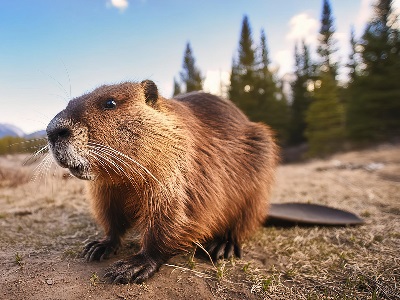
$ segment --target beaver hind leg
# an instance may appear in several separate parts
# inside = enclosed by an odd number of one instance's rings
[[[233,235],[231,231],[227,231],[229,232],[223,236],[218,237],[213,240],[206,245],[206,249],[208,253],[211,257],[213,261],[217,261],[219,259],[224,259],[222,258],[228,259],[234,256],[241,259],[242,253],[241,246],[237,239]]]

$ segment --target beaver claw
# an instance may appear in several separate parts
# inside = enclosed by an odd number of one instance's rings
[[[126,261],[122,260],[117,262],[107,269],[104,277],[109,278],[112,283],[116,284],[126,284],[130,282],[139,284],[143,282],[152,276],[160,267],[162,263],[154,261],[142,254],[138,254]]]
[[[231,234],[228,234],[228,237],[220,238],[215,239],[207,245],[206,249],[213,261],[216,261],[223,258],[228,259],[234,256],[240,259],[242,255],[241,246],[236,240],[232,238]]]
[[[100,261],[109,258],[110,254],[116,254],[117,251],[119,247],[119,244],[106,238],[106,239],[99,241],[93,241],[87,244],[84,249],[82,253],[82,257],[83,257],[89,262],[96,260]]]

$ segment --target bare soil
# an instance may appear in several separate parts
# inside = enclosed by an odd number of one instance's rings
[[[26,165],[21,164],[25,157],[16,155],[0,157],[0,299],[229,299],[400,299],[400,146],[384,145],[372,149],[335,155],[327,159],[280,166],[271,202],[307,202],[327,205],[356,213],[366,220],[364,225],[355,227],[321,227],[261,228],[244,246],[244,254],[241,260],[220,261],[215,267],[208,261],[187,255],[177,256],[161,267],[160,271],[144,284],[112,285],[103,279],[104,270],[112,263],[137,249],[134,239],[128,235],[120,252],[115,257],[103,262],[86,263],[78,256],[85,242],[103,236],[92,218],[85,195],[85,183],[69,176],[64,170],[56,167],[46,160]]]

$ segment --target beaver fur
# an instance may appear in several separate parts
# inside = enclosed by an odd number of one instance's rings
[[[157,86],[151,81],[147,80],[140,83],[127,82],[119,84],[102,86],[89,93],[74,99],[47,126],[49,146],[56,161],[78,178],[87,180],[93,214],[106,233],[104,239],[91,242],[84,248],[83,255],[89,261],[105,259],[117,250],[125,233],[131,228],[140,235],[140,250],[128,258],[118,262],[109,268],[105,276],[117,283],[142,282],[154,274],[164,262],[174,255],[191,250],[197,245],[203,245],[215,260],[221,257],[241,256],[241,243],[265,221],[268,210],[268,200],[278,159],[278,150],[271,129],[264,124],[251,122],[232,102],[207,93],[197,92],[181,95],[173,99],[165,99],[158,94]]]

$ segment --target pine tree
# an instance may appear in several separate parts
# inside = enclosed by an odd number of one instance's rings
[[[334,21],[330,4],[329,0],[323,0],[323,6],[321,20],[321,27],[319,33],[319,45],[317,51],[322,60],[320,66],[320,70],[324,72],[330,71],[333,76],[336,76],[338,67],[334,60],[332,56],[337,50],[336,45],[336,41],[334,37],[335,30]]]
[[[174,76],[174,85],[173,96],[175,96],[182,93],[180,84],[179,83]]]
[[[315,90],[313,100],[306,113],[307,128],[305,134],[308,139],[310,156],[325,155],[336,151],[340,149],[345,137],[344,124],[344,108],[339,102],[338,88],[335,81],[330,72],[325,72],[320,75],[321,81],[320,80],[321,86]]]
[[[262,28],[260,38],[260,44],[256,62],[256,67],[254,71],[256,76],[256,80],[254,94],[257,100],[257,108],[253,115],[253,120],[266,123],[274,129],[281,144],[285,143],[288,137],[289,113],[287,101],[282,89],[282,84],[276,79],[274,74],[270,71],[269,66],[270,62],[266,36],[264,31]]]
[[[345,120],[346,134],[348,134],[347,121],[348,114],[349,108],[349,104],[357,95],[354,83],[360,75],[360,64],[359,55],[357,50],[358,46],[358,42],[355,36],[354,28],[352,25],[350,33],[350,49],[351,49],[346,66],[348,70],[348,86],[342,89],[343,99],[343,103],[345,107]]]
[[[250,24],[247,16],[244,16],[244,17],[242,25],[241,38],[239,44],[239,62],[242,67],[248,72],[246,73],[252,73],[252,72],[254,68],[255,58],[255,54],[252,37],[252,32]]]
[[[341,148],[344,138],[344,109],[340,97],[336,79],[337,70],[337,66],[332,57],[336,50],[335,46],[333,17],[332,14],[330,4],[328,0],[324,0],[321,21],[321,26],[319,40],[319,46],[317,51],[320,56],[322,61],[318,67],[318,71],[314,81],[316,86],[312,101],[306,113],[306,119],[307,127],[305,133],[309,143],[309,155],[324,155],[336,151]]]
[[[236,104],[252,121],[259,122],[264,122],[271,126],[276,132],[279,139],[283,144],[287,136],[288,116],[288,107],[286,99],[282,91],[282,86],[268,67],[270,63],[265,33],[262,29],[259,47],[255,47],[253,41],[251,34],[251,28],[247,16],[244,16],[241,31],[237,58],[233,60],[231,74],[231,83],[229,91],[229,96]]]
[[[257,100],[257,107],[254,112],[253,117],[253,121],[262,121],[266,122],[269,118],[269,124],[273,123],[271,116],[268,116],[268,112],[271,111],[271,106],[275,100],[277,89],[276,84],[274,81],[273,76],[268,67],[270,63],[265,33],[262,29],[261,32],[260,43],[257,60],[255,62],[254,72],[255,76],[254,92],[254,96]]]
[[[239,105],[238,100],[241,94],[240,85],[241,87],[240,80],[239,68],[238,64],[234,58],[232,60],[232,64],[230,76],[230,85],[228,89],[228,93],[229,97],[233,101],[238,105]]]
[[[188,42],[185,50],[183,64],[183,71],[180,73],[181,79],[186,89],[185,92],[197,91],[202,89],[202,80],[203,80],[199,69],[196,67],[195,63],[195,59],[192,53],[191,46],[190,48],[190,43]]]
[[[357,50],[357,41],[356,41],[354,28],[352,25],[350,35],[350,41],[351,51],[349,55],[349,61],[347,65],[347,66],[349,70],[349,83],[354,82],[358,74],[359,68],[359,62]]]
[[[305,133],[306,125],[306,113],[311,102],[311,93],[308,89],[313,77],[312,62],[311,64],[309,49],[303,39],[301,50],[299,50],[297,44],[295,46],[295,73],[296,79],[291,83],[292,91],[291,116],[290,125],[290,144],[295,145],[300,144],[306,141]]]
[[[260,60],[261,66],[259,67],[262,71],[263,69],[263,74],[265,77],[269,76],[270,72],[269,73],[268,67],[270,63],[268,47],[267,46],[267,42],[265,32],[263,29],[261,30],[260,45],[261,58]]]
[[[231,82],[229,90],[229,97],[235,102],[237,106],[245,112],[250,119],[254,118],[253,114],[257,112],[257,104],[254,91],[255,89],[256,79],[254,71],[256,62],[255,61],[255,53],[250,24],[247,16],[244,16],[242,23],[238,52],[238,58],[233,60],[231,75]]]
[[[347,115],[348,132],[351,139],[362,142],[368,142],[384,140],[400,136],[400,87],[399,83],[400,73],[400,37],[398,23],[398,16],[393,13],[393,1],[389,0],[379,0],[375,6],[375,13],[374,17],[367,25],[360,42],[363,49],[361,53],[362,61],[361,75],[356,78],[350,87],[353,96],[348,104]]]

